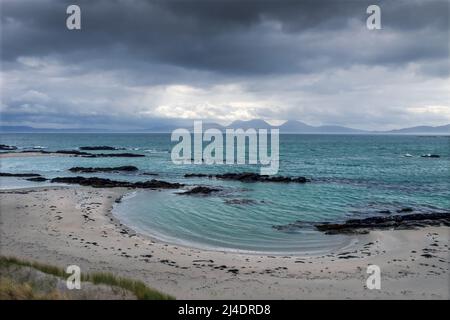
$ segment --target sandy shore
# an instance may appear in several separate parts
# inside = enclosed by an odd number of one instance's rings
[[[350,248],[329,255],[313,256],[265,256],[206,251],[169,245],[135,233],[122,225],[110,215],[114,202],[126,193],[126,189],[97,189],[86,187],[44,187],[40,188],[13,190],[0,191],[0,253],[55,264],[63,267],[74,264],[80,266],[82,271],[108,271],[121,275],[142,280],[151,286],[181,299],[185,298],[194,299],[340,299],[344,298],[361,299],[369,298],[402,299],[449,299],[449,249],[450,227],[424,228],[419,230],[379,231],[357,237],[356,243]],[[376,264],[381,268],[381,290],[366,289],[367,265]]]

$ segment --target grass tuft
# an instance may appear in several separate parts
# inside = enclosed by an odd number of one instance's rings
[[[4,277],[0,277],[0,300],[60,300],[65,299],[65,296],[54,290],[48,293],[43,294],[37,293],[35,289],[28,283],[19,283],[10,278]]]
[[[100,284],[118,287],[130,291],[140,300],[174,300],[174,297],[160,292],[158,290],[150,288],[141,281],[116,276],[110,273],[102,273],[82,274],[81,279],[83,281],[88,281],[94,284]],[[67,278],[68,275],[63,268],[47,264],[37,262],[33,262],[13,257],[0,256],[0,268],[5,268],[13,266],[31,267],[44,273],[56,276],[60,278]],[[32,289],[28,283],[22,284],[15,283],[13,286],[13,280],[6,278],[2,278],[0,289],[0,300],[3,296],[20,297],[25,297],[22,299],[35,299],[37,295],[33,295]],[[52,294],[47,297],[40,297],[40,299],[52,298]],[[54,295],[57,293],[51,293]]]

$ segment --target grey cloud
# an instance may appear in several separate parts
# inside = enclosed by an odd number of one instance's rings
[[[445,59],[448,54],[448,46],[445,40],[448,36],[448,2],[439,0],[422,2],[412,1],[380,1],[384,30],[378,32],[377,38],[365,28],[366,8],[372,1],[209,1],[133,1],[131,6],[127,1],[76,1],[82,8],[82,32],[72,32],[65,29],[65,9],[69,1],[47,1],[42,2],[30,1],[7,1],[3,6],[2,23],[4,27],[4,42],[3,58],[12,60],[22,55],[56,55],[71,61],[85,62],[102,56],[102,60],[109,61],[105,68],[124,60],[160,63],[191,69],[238,75],[297,72],[313,72],[336,65],[350,65],[356,63],[372,65],[401,64],[435,58]],[[366,45],[365,37],[372,37],[375,44],[371,49],[374,55],[361,54],[362,46]],[[339,44],[334,41],[334,37],[347,38],[344,54]],[[392,32],[401,34],[394,42],[388,44]],[[361,30],[359,37],[354,37],[355,27]],[[315,61],[317,56],[321,57],[320,62]],[[356,20],[356,27],[350,24]]]
[[[431,105],[448,107],[449,97],[445,90],[449,73],[449,2],[445,0],[353,1],[285,1],[265,0],[227,1],[211,0],[185,1],[157,0],[151,1],[93,0],[3,0],[1,13],[2,35],[2,69],[5,85],[2,96],[2,121],[9,123],[51,123],[69,126],[74,124],[146,127],[151,122],[166,121],[157,111],[179,108],[198,110],[209,107],[222,117],[225,113],[274,119],[296,119],[317,124],[324,123],[371,127],[421,124],[420,119],[436,123],[439,115],[411,114],[406,107]],[[78,3],[82,10],[82,31],[70,31],[65,28],[66,6]],[[382,11],[382,30],[368,31],[365,25],[367,5],[380,4]],[[165,95],[167,87],[181,85],[195,89],[194,93]],[[236,87],[228,91],[219,86]],[[443,120],[448,118],[450,111],[442,115]]]

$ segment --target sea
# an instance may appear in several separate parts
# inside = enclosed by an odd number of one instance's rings
[[[76,150],[82,146],[113,146],[127,151],[89,151],[102,153],[127,152],[145,154],[139,158],[92,158],[57,156],[15,157],[1,158],[1,172],[16,173],[38,173],[48,178],[79,175],[100,177],[134,182],[155,179],[186,184],[187,188],[199,185],[219,187],[222,191],[208,195],[181,195],[181,190],[132,190],[113,208],[113,214],[122,222],[138,232],[168,243],[202,249],[276,255],[303,254],[325,254],[352,244],[356,238],[346,235],[326,235],[316,230],[314,224],[324,222],[342,222],[349,219],[389,214],[395,214],[403,208],[411,208],[413,213],[425,213],[450,211],[450,136],[410,135],[280,135],[279,176],[304,176],[312,181],[305,183],[286,183],[226,181],[208,177],[184,178],[185,174],[195,173],[216,174],[231,172],[259,172],[259,165],[240,165],[174,164],[171,159],[171,151],[176,142],[172,142],[169,134],[130,133],[6,133],[0,135],[1,144],[18,146],[19,150]],[[71,173],[68,169],[75,166],[92,167],[109,167],[131,165],[138,167],[140,171],[127,173],[99,173],[87,174]],[[31,182],[21,178],[1,177],[0,187],[4,189],[56,185],[49,182]],[[434,153],[438,158],[422,157]],[[277,228],[292,225],[297,227]]]

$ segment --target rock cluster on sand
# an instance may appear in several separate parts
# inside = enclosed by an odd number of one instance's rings
[[[78,177],[59,177],[49,180],[53,183],[57,183],[78,184],[84,186],[90,186],[98,188],[109,188],[118,187],[133,188],[156,189],[176,189],[184,186],[183,184],[166,182],[167,181],[154,180],[139,182],[131,183],[133,182],[119,181],[102,178],[94,177],[85,178],[87,177],[76,176]]]
[[[232,180],[244,182],[269,182],[292,183],[303,183],[311,181],[306,178],[301,176],[297,177],[277,176],[260,175],[260,174],[248,172],[243,173],[229,173],[212,175],[212,174],[206,175],[208,174],[186,174],[183,176],[187,178],[194,177],[207,177],[211,178],[214,177],[218,179],[227,180]]]
[[[74,172],[86,173],[105,172],[132,172],[140,170],[137,167],[128,165],[128,166],[108,167],[73,167],[69,169],[69,171]]]

